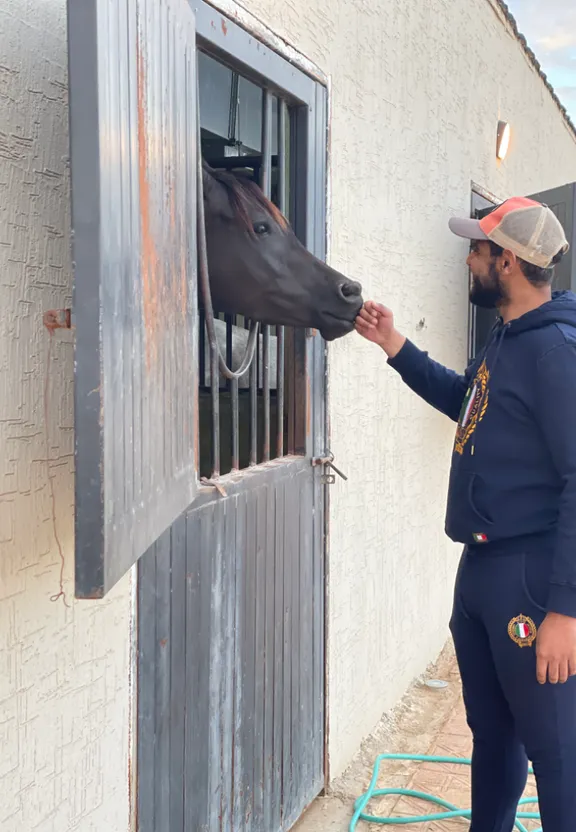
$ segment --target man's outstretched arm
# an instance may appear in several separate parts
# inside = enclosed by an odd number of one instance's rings
[[[360,312],[356,322],[356,329],[363,337],[381,347],[387,355],[390,366],[398,372],[406,384],[425,401],[453,420],[458,420],[464,398],[469,385],[470,375],[467,370],[464,375],[460,375],[433,360],[395,329],[393,313],[385,307],[372,301],[368,301]]]

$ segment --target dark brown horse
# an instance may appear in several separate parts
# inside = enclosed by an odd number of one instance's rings
[[[245,177],[214,170],[203,163],[203,182],[205,221],[209,278],[214,307],[221,312],[240,314],[261,323],[316,328],[326,340],[334,340],[352,331],[355,318],[362,304],[361,286],[330,267],[310,253],[297,238],[285,218],[254,182]]]
[[[214,308],[221,312],[240,315],[265,324],[317,328],[326,340],[334,340],[353,331],[355,317],[362,306],[361,285],[349,279],[314,256],[301,244],[284,216],[255,183],[244,177],[214,170],[203,162],[203,176],[204,208],[209,279]],[[52,329],[63,325],[56,310],[52,310],[45,315],[45,325]],[[216,328],[221,352],[225,351],[225,328]],[[234,335],[246,336],[246,331],[234,328]]]

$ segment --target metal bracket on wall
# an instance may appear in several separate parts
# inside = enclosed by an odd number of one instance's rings
[[[52,332],[57,329],[75,329],[75,313],[69,308],[65,308],[63,309],[54,309],[46,311],[43,316],[43,322],[45,327]]]
[[[345,482],[348,479],[346,475],[334,465],[334,455],[329,450],[325,457],[316,457],[311,460],[311,465],[314,467],[322,465],[326,468],[330,468],[335,473],[323,473],[322,480],[323,484],[334,484],[336,480],[336,474],[341,477]]]

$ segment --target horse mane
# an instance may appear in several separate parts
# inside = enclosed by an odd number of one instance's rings
[[[288,227],[288,221],[276,205],[268,199],[257,184],[246,176],[234,174],[230,172],[208,168],[207,171],[212,178],[224,187],[234,213],[240,222],[250,233],[254,234],[253,226],[248,213],[250,202],[255,203],[259,206],[285,231]]]

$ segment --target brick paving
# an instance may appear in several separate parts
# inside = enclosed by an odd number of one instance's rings
[[[371,777],[373,762],[379,753],[406,753],[466,757],[470,757],[472,748],[471,736],[465,718],[458,673],[452,647],[448,645],[435,667],[430,668],[427,678],[445,679],[449,684],[445,690],[434,690],[421,683],[416,683],[403,700],[393,721],[394,728],[385,720],[366,741],[357,757],[345,774],[334,783],[328,794],[316,800],[292,832],[347,832],[355,799],[366,789]],[[381,765],[378,788],[404,788],[430,793],[445,799],[460,808],[470,808],[470,769],[462,765],[389,761]],[[368,808],[368,813],[386,817],[407,817],[428,814],[438,810],[432,804],[402,795],[373,799]],[[469,821],[464,818],[408,824],[379,825],[360,822],[356,832],[380,832],[384,829],[407,832],[469,832]],[[533,778],[530,778],[525,795],[536,795]],[[528,830],[538,829],[540,824],[534,821],[523,821]]]
[[[425,762],[416,764],[405,788],[429,793],[439,796],[460,808],[470,808],[470,772],[468,767],[454,764],[438,764]],[[432,755],[466,757],[471,757],[472,743],[470,732],[466,722],[462,699],[459,695],[455,708],[448,716],[435,740],[425,753]],[[450,819],[442,821],[431,821],[415,824],[386,826],[385,829],[415,832],[462,832],[469,829],[469,821],[465,819]],[[388,817],[417,816],[435,811],[433,806],[415,798],[402,796],[386,807]],[[534,779],[531,775],[525,792],[526,797],[536,795]],[[528,830],[540,828],[540,822],[522,821]],[[454,666],[453,673],[457,675]]]

